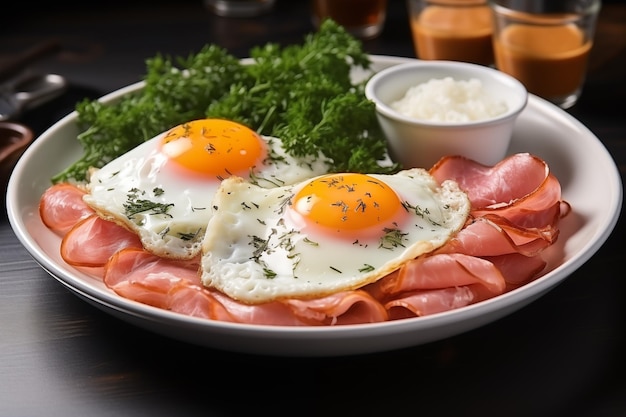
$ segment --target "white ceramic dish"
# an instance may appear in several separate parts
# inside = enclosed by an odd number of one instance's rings
[[[65,264],[59,254],[60,239],[43,225],[38,214],[38,202],[42,193],[49,185],[49,178],[78,158],[81,149],[76,139],[75,113],[70,114],[55,124],[32,144],[17,163],[9,182],[7,196],[8,218],[17,236],[36,261],[58,281],[95,306],[127,322],[169,337],[208,347],[253,354],[292,356],[330,356],[360,354],[397,349],[431,342],[477,328],[513,312],[530,303],[564,280],[584,263],[602,246],[613,230],[620,212],[623,197],[621,180],[613,159],[599,140],[583,125],[561,109],[535,96],[530,96],[528,104],[516,123],[509,153],[531,152],[545,159],[562,184],[564,198],[572,204],[573,212],[563,220],[560,238],[547,252],[549,263],[543,276],[531,283],[516,290],[489,300],[456,310],[425,317],[384,323],[335,327],[291,327],[246,325],[211,321],[186,316],[155,308],[120,297],[105,287],[103,283]],[[408,61],[404,58],[372,56],[375,70]],[[105,96],[103,101],[109,101],[143,86],[138,83]],[[355,73],[354,77],[364,77],[364,73]]]
[[[403,164],[404,168],[419,167],[429,167],[435,164],[442,156],[459,154],[475,160],[486,165],[494,165],[506,155],[516,119],[527,104],[528,93],[524,86],[516,79],[498,70],[486,66],[456,61],[415,60],[384,69],[375,74],[366,85],[365,95],[376,103],[377,118],[388,140],[390,153],[393,159]],[[406,115],[393,108],[393,103],[402,99],[410,88],[435,80],[450,78],[458,82],[474,79],[480,82],[485,95],[497,103],[503,103],[506,110],[496,116],[477,120],[449,122],[425,120]]]

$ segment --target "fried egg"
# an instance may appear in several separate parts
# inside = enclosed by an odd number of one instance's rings
[[[204,285],[218,290],[241,302],[255,304],[290,298],[317,298],[341,291],[355,289],[376,281],[401,267],[406,262],[441,246],[465,224],[470,208],[469,199],[455,181],[446,181],[440,185],[425,169],[416,168],[393,174],[366,174],[343,173],[322,175],[293,185],[264,189],[235,176],[223,181],[212,204],[213,213],[202,245],[201,276]]]
[[[284,186],[327,172],[325,157],[296,159],[287,154],[278,138],[262,136],[242,125],[231,121],[219,119],[200,119],[181,124],[145,142],[90,174],[87,194],[83,199],[104,218],[111,220],[137,233],[147,251],[163,257],[179,259],[189,259],[199,255],[202,241],[211,213],[210,203],[222,180],[232,175],[244,178],[262,187]]]

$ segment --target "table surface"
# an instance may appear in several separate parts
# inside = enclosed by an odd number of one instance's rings
[[[75,416],[186,415],[225,416],[264,412],[298,415],[396,415],[406,410],[415,415],[546,416],[626,416],[626,313],[626,284],[623,278],[625,222],[620,218],[612,235],[594,257],[557,287],[531,304],[487,326],[439,341],[395,351],[344,357],[316,358],[274,358],[213,350],[175,341],[128,324],[81,300],[41,269],[17,240],[4,214],[0,219],[0,416]],[[60,73],[70,81],[70,90],[63,96],[20,117],[38,134],[70,111],[79,99],[96,97],[142,79],[146,59],[156,55],[187,56],[208,43],[220,44],[237,56],[245,57],[252,46],[272,42],[286,45],[299,42],[312,30],[307,3],[279,0],[270,15],[246,19],[220,18],[209,13],[199,1],[107,2],[71,7],[53,1],[34,10],[30,3],[17,6],[23,11],[0,26],[0,61],[43,41],[57,39],[63,50],[32,65],[34,71]],[[588,127],[611,152],[623,180],[626,169],[626,129],[624,104],[626,90],[626,8],[623,4],[604,2],[582,100],[568,112]],[[390,1],[386,26],[380,38],[363,42],[369,53],[415,57],[404,2]]]

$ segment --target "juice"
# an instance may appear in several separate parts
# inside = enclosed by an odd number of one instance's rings
[[[591,40],[586,40],[583,32],[573,24],[558,26],[535,26],[516,24],[512,24],[502,29],[494,42],[496,65],[498,69],[513,76],[523,83],[529,92],[545,98],[554,98],[563,97],[576,92],[583,85],[589,53],[592,45]]]
[[[358,36],[366,38],[376,36],[380,31],[386,17],[386,12],[387,0],[313,0],[312,3],[314,23],[317,27],[324,18],[331,18],[350,32]]]
[[[468,62],[486,65],[490,65],[494,63],[492,40],[492,19],[490,9],[485,5],[451,6],[429,5],[423,9],[421,13],[414,15],[411,20],[412,30],[417,56],[422,59],[435,60],[452,60]]]

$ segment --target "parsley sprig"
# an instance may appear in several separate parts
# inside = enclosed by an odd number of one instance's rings
[[[353,83],[349,73],[354,66],[369,69],[371,63],[360,42],[332,20],[326,20],[318,31],[306,36],[302,44],[281,47],[272,43],[250,49],[252,64],[246,65],[218,45],[209,45],[185,58],[173,58],[160,55],[148,60],[144,88],[109,104],[87,99],[77,104],[79,133],[78,140],[83,148],[83,155],[72,165],[52,178],[53,182],[72,180],[83,182],[90,167],[102,167],[108,162],[161,132],[186,121],[206,117],[220,117],[238,121],[266,135],[280,137],[289,153],[295,156],[317,155],[321,151],[330,161],[329,171],[339,172],[344,171],[378,173],[392,173],[400,167],[394,164],[386,165],[381,163],[386,157],[386,142],[376,119],[374,104],[364,96],[364,82]]]

